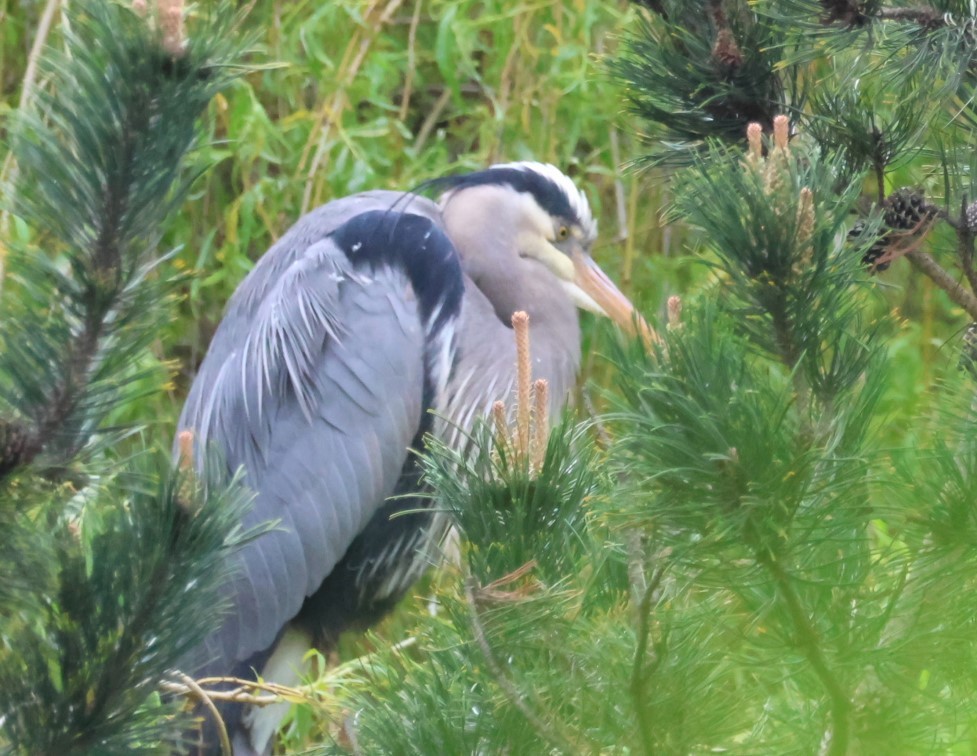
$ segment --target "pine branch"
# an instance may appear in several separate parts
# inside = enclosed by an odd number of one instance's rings
[[[204,484],[195,490],[194,514],[189,514],[181,497],[186,489],[184,478],[163,456],[137,458],[128,472],[107,486],[97,525],[84,523],[80,542],[76,524],[59,524],[55,532],[57,571],[51,593],[32,623],[5,627],[6,652],[0,659],[0,712],[5,718],[5,738],[17,750],[34,753],[129,752],[137,745],[170,740],[185,722],[176,718],[172,704],[150,700],[159,680],[190,655],[219,616],[219,591],[230,570],[229,554],[258,533],[235,531],[250,496],[234,481],[226,482],[226,470],[210,459],[202,475]]]
[[[947,26],[942,13],[931,7],[916,7],[886,8],[880,7],[870,12],[866,11],[865,4],[852,0],[819,0],[825,11],[822,21],[825,25],[840,21],[848,28],[857,28],[865,26],[870,20],[914,23],[929,30]]]
[[[827,662],[822,652],[820,640],[805,611],[796,593],[792,582],[775,555],[769,555],[759,560],[771,575],[783,600],[794,629],[796,642],[824,687],[831,703],[832,725],[827,752],[828,756],[843,756],[848,753],[850,730],[851,700]]]
[[[647,708],[645,701],[646,691],[651,672],[661,663],[661,654],[658,653],[650,666],[645,661],[648,650],[648,641],[651,623],[651,607],[656,597],[657,592],[665,573],[665,567],[655,570],[640,600],[637,613],[638,619],[637,644],[635,649],[629,689],[635,714],[638,721],[639,732],[644,752],[647,756],[651,756],[656,752],[653,725],[648,719],[645,713]]]
[[[120,400],[122,387],[115,372],[134,358],[152,337],[152,316],[167,300],[149,275],[157,261],[156,247],[164,217],[188,185],[180,176],[181,162],[195,140],[195,121],[215,93],[236,75],[228,64],[240,51],[227,30],[229,16],[214,16],[207,34],[187,44],[182,29],[182,2],[160,3],[158,28],[123,7],[97,0],[86,0],[71,7],[64,54],[52,54],[43,63],[53,90],[35,92],[32,110],[18,114],[12,132],[20,179],[12,195],[13,211],[42,234],[46,250],[15,250],[9,261],[12,282],[21,285],[5,299],[5,319],[21,321],[20,333],[6,333],[0,360],[0,419],[23,427],[17,437],[31,440],[9,450],[0,461],[0,477],[43,456],[48,467],[64,468],[89,442],[111,404],[110,395]],[[46,258],[56,252],[69,263],[65,271]]]
[[[575,742],[571,734],[564,731],[558,725],[559,719],[551,713],[539,713],[532,708],[527,697],[521,693],[505,672],[497,659],[489,641],[482,621],[475,596],[476,584],[474,577],[468,574],[464,582],[464,591],[468,607],[474,638],[493,677],[508,699],[533,727],[539,735],[553,747],[565,753],[597,752],[596,744],[586,744]]]
[[[215,92],[234,77],[240,42],[228,33],[229,14],[201,18],[198,37],[184,44],[181,1],[159,2],[158,27],[118,3],[99,0],[77,0],[67,10],[65,53],[50,52],[42,64],[51,88],[34,91],[32,110],[17,115],[12,133],[20,181],[10,194],[12,211],[36,232],[30,246],[12,250],[1,318],[20,326],[0,334],[0,478],[5,478],[5,503],[31,513],[32,535],[4,528],[3,547],[13,563],[32,563],[28,555],[50,544],[47,566],[34,579],[36,602],[3,629],[5,651],[0,657],[0,708],[6,744],[15,751],[40,753],[133,752],[176,740],[184,723],[170,701],[153,700],[158,679],[193,653],[219,615],[218,587],[228,579],[229,553],[250,536],[236,529],[248,500],[223,467],[209,462],[199,479],[182,477],[167,457],[152,458],[136,449],[126,463],[104,463],[91,440],[118,438],[100,429],[106,415],[132,396],[143,373],[134,368],[155,333],[171,276],[159,275],[157,246],[166,216],[188,186],[180,167],[197,134],[197,119]],[[86,451],[85,487],[51,480]]]
[[[880,8],[873,17],[883,21],[908,21],[930,30],[944,27],[946,22],[942,13],[933,8],[927,7],[903,7],[899,8]]]
[[[925,252],[917,250],[909,252],[905,255],[917,270],[923,273],[944,290],[950,299],[965,310],[972,320],[977,320],[977,296],[966,289],[945,270],[932,256]]]

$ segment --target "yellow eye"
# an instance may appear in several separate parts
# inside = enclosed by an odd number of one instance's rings
[[[567,239],[569,236],[569,230],[567,226],[560,226],[557,235],[558,240],[562,241]]]

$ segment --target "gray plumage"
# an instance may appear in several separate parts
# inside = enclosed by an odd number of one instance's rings
[[[496,400],[508,400],[515,387],[515,347],[509,320],[515,309],[529,312],[534,376],[549,380],[552,416],[561,411],[581,361],[577,305],[608,313],[612,305],[630,313],[630,306],[608,281],[583,283],[593,265],[587,252],[596,229],[584,196],[553,167],[521,162],[447,180],[440,204],[396,192],[371,192],[334,201],[305,215],[264,255],[233,296],[192,387],[178,426],[194,433],[196,465],[210,449],[223,456],[229,474],[241,467],[256,499],[242,526],[277,521],[277,528],[246,545],[237,558],[238,571],[227,592],[229,613],[190,663],[197,674],[245,674],[264,665],[289,625],[320,645],[333,643],[344,629],[369,624],[390,608],[425,567],[425,534],[432,522],[420,516],[389,519],[398,505],[389,497],[417,493],[420,473],[410,447],[420,448],[429,430],[455,443]],[[269,728],[227,707],[226,714],[240,750],[266,751]],[[421,506],[414,498],[401,509]]]
[[[415,303],[401,295],[409,285],[403,272],[381,268],[372,275],[356,271],[327,235],[355,215],[374,209],[387,211],[404,197],[394,193],[373,193],[339,200],[304,216],[261,260],[233,296],[183,409],[178,428],[193,430],[198,461],[212,443],[231,471],[243,466],[248,485],[258,494],[242,526],[248,528],[269,521],[281,521],[274,531],[249,544],[240,555],[241,568],[229,592],[231,618],[203,649],[209,667],[220,668],[247,658],[272,644],[283,625],[297,613],[304,599],[316,589],[375,510],[393,489],[420,421],[424,343]],[[422,211],[437,210],[431,203],[413,202]]]

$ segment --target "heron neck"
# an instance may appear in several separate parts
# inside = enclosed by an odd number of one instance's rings
[[[459,335],[459,357],[453,373],[457,379],[456,391],[461,387],[466,395],[460,403],[453,395],[452,403],[458,405],[449,413],[462,427],[469,427],[476,416],[488,411],[494,401],[501,400],[511,405],[516,383],[516,350],[514,333],[507,317],[504,321],[493,304],[466,276]],[[554,418],[561,412],[575,383],[580,363],[580,335],[578,315],[571,303],[567,309],[554,302],[547,303],[538,300],[526,303],[525,311],[530,315],[530,345],[533,379],[545,378],[549,383],[550,413]],[[461,417],[461,402],[478,405],[477,411],[471,418]]]

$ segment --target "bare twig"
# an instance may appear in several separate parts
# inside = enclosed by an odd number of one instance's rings
[[[440,93],[438,97],[421,126],[415,138],[414,147],[415,151],[420,153],[442,115],[451,98],[451,93],[448,88],[444,88]]]
[[[538,566],[535,559],[530,561],[506,575],[478,588],[475,598],[479,604],[490,603],[510,603],[525,600],[527,596],[531,595],[539,590],[541,583],[535,579],[529,584],[514,590],[502,590],[530,574]]]
[[[626,242],[630,235],[630,228],[628,216],[627,197],[620,171],[615,171],[614,182],[615,211],[618,230],[615,241],[621,243]],[[620,155],[620,142],[619,133],[617,127],[612,127],[610,131],[610,145],[612,157],[615,166],[623,165]],[[625,280],[630,281],[631,264],[625,264],[626,276]],[[626,245],[626,252],[633,249],[633,245]]]
[[[618,228],[615,242],[623,243],[628,240],[630,233],[628,218],[627,197],[619,168],[614,175],[615,214]],[[624,162],[621,157],[619,128],[612,121],[609,132],[609,143],[611,154],[612,164],[616,167],[622,166]],[[622,279],[624,283],[629,283],[631,275],[631,261],[629,257],[634,246],[626,243],[625,248]],[[603,33],[597,38],[595,53],[601,59],[605,52],[604,46],[605,39]]]
[[[522,44],[513,44],[510,48],[503,65],[499,78],[498,93],[496,97],[491,98],[496,117],[500,123],[508,111],[511,93],[515,85],[515,76],[521,67],[518,63],[527,46]],[[535,9],[531,12],[518,14],[515,19],[514,38],[518,40],[524,39],[526,27],[532,24]],[[498,139],[492,144],[489,154],[490,162],[497,162]]]
[[[909,21],[930,29],[939,28],[946,25],[943,14],[933,8],[905,8],[890,8],[880,9],[874,16],[880,20],[895,21]]]
[[[266,681],[261,681],[232,677],[208,677],[192,680],[184,674],[174,670],[172,674],[182,682],[164,682],[159,686],[162,692],[194,698],[197,694],[191,682],[212,701],[234,703],[263,707],[288,702],[308,702],[322,706],[324,700],[323,689],[331,687],[348,676],[361,674],[372,658],[388,651],[398,652],[417,644],[415,637],[408,637],[388,647],[364,654],[331,668],[313,683],[297,686],[289,686]],[[212,690],[212,686],[234,686],[230,689]]]
[[[183,682],[192,698],[201,703],[214,720],[218,732],[223,756],[231,756],[232,750],[225,723],[210,695],[202,689],[198,683],[186,674],[176,671],[176,676]]]
[[[60,0],[48,0],[38,23],[37,31],[29,54],[22,85],[21,94],[18,104],[18,109],[22,110],[27,107],[33,97],[36,80],[38,63],[43,52],[53,21],[54,16],[60,5]]]
[[[266,681],[249,680],[235,677],[208,677],[194,680],[195,685],[213,701],[239,703],[262,707],[278,704],[284,701],[291,702],[311,701],[316,698],[319,688],[319,683],[293,687]],[[165,692],[181,695],[193,695],[193,690],[184,678],[183,673],[175,672],[183,682],[179,683],[163,683],[160,688]],[[395,651],[415,643],[412,637],[393,646]],[[211,690],[210,687],[216,685],[232,685],[236,687],[225,690]],[[362,666],[363,657],[353,660]]]
[[[423,1],[419,0],[415,3],[414,10],[410,22],[408,37],[407,62],[404,86],[398,118],[401,122],[405,121],[408,113],[412,92],[416,65],[415,61],[416,55],[416,38]]]

